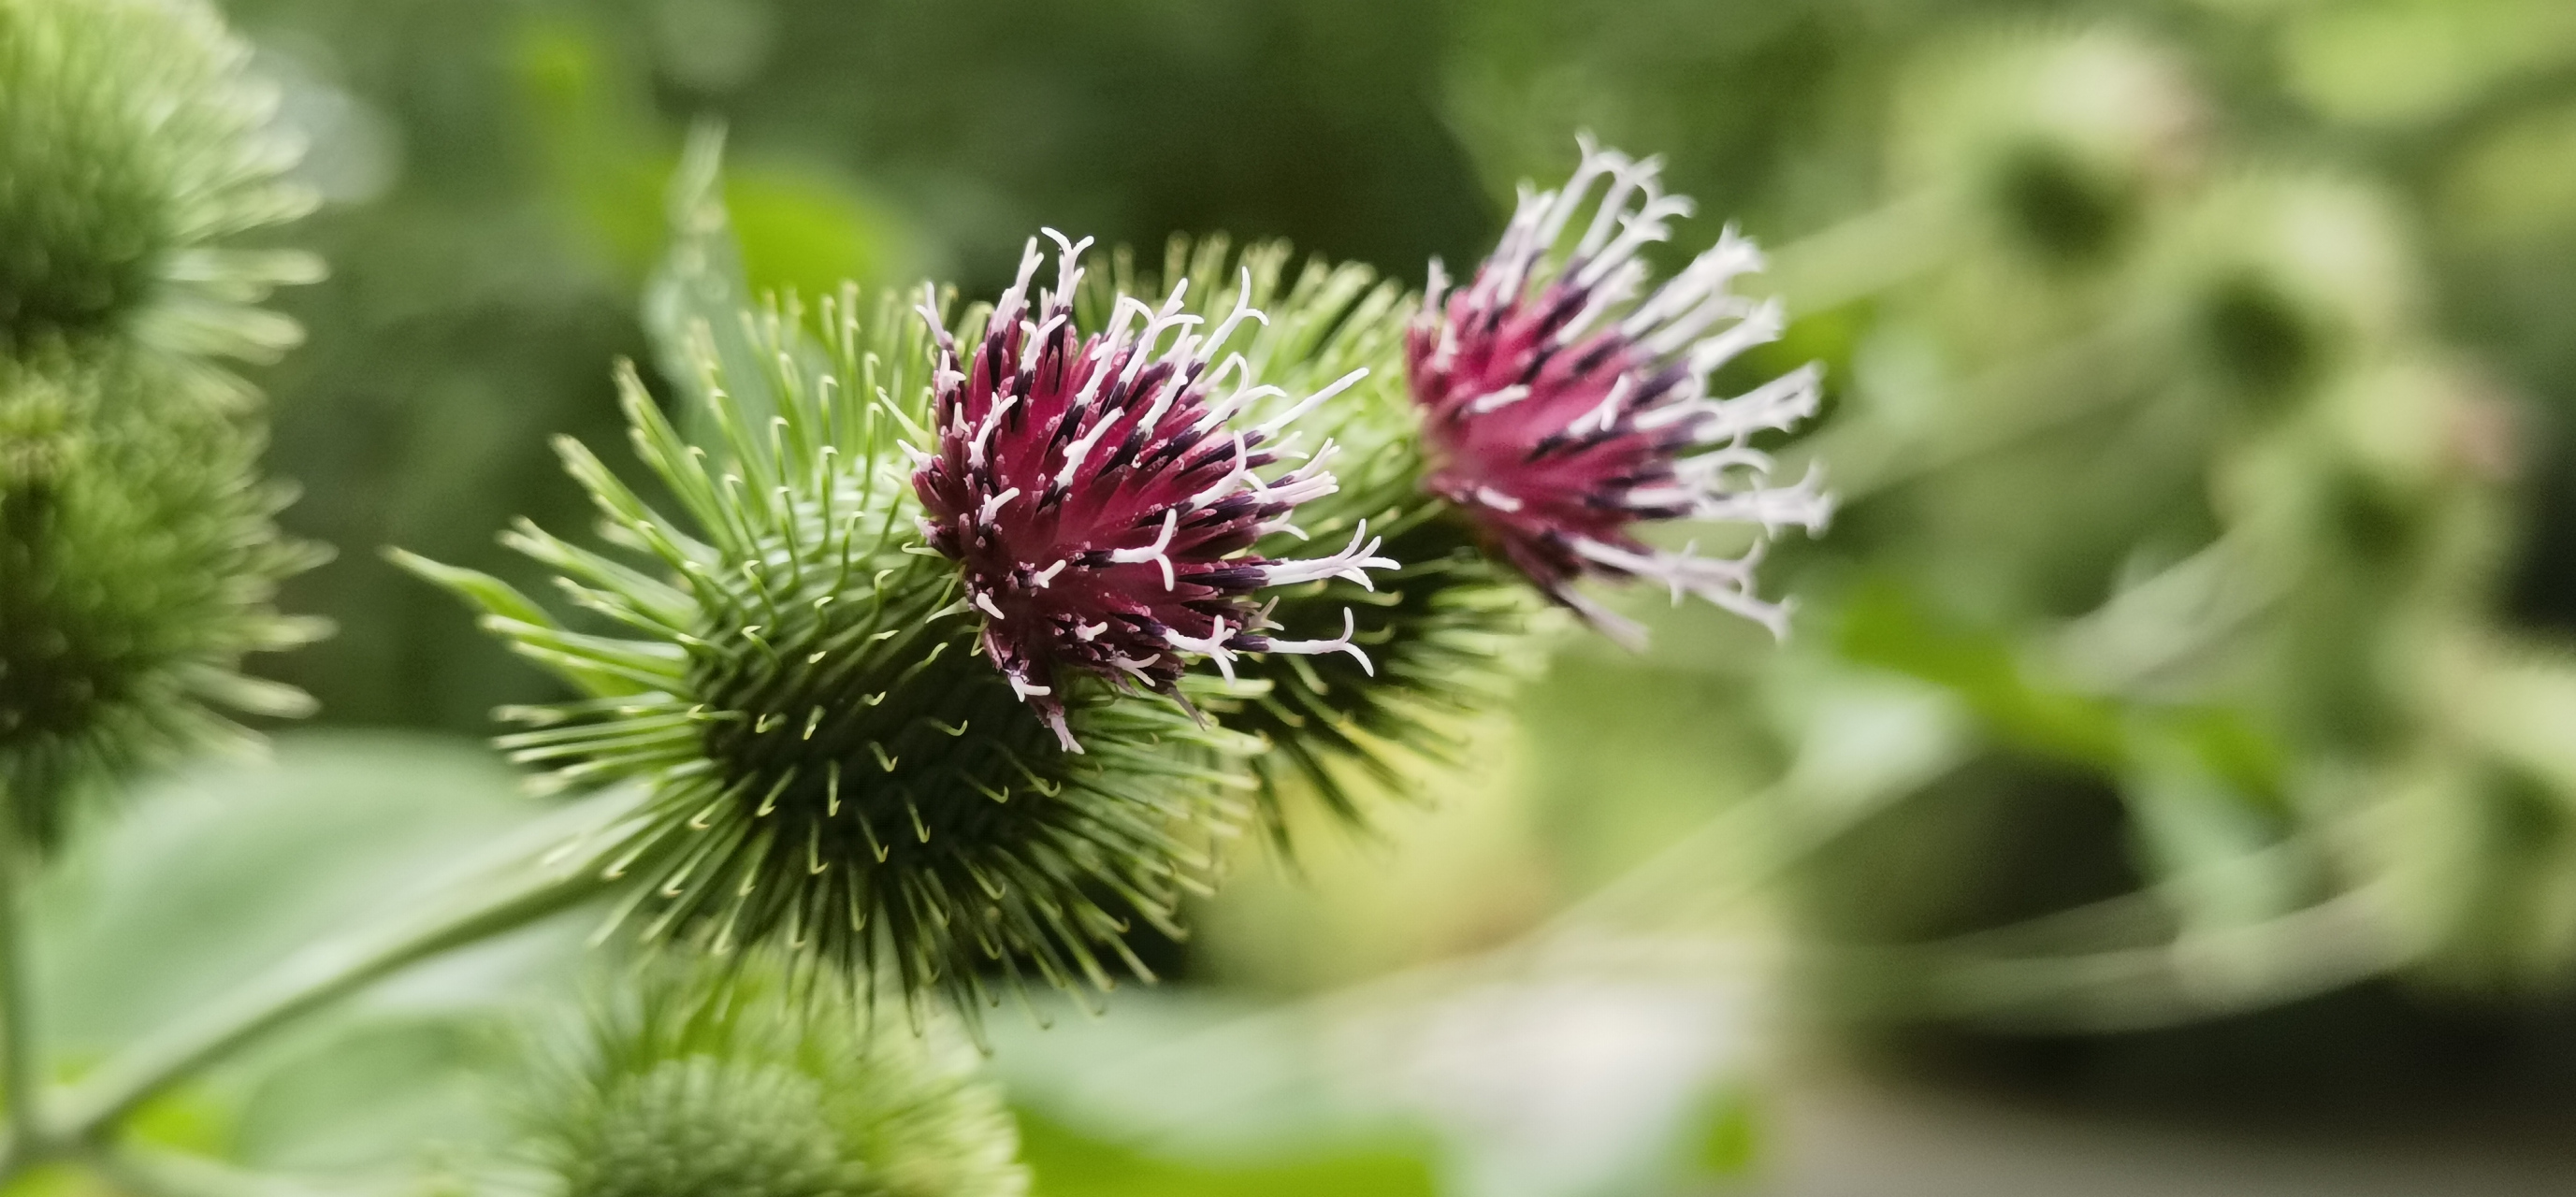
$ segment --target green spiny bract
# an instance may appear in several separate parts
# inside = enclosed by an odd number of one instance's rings
[[[306,254],[216,248],[226,238],[293,218],[311,207],[310,195],[280,178],[301,154],[298,144],[271,131],[276,90],[248,74],[249,48],[229,33],[212,7],[197,0],[0,0],[0,348],[129,334],[179,354],[267,355],[295,341],[293,323],[250,306],[276,284],[310,280],[319,268]]]
[[[1334,465],[1340,489],[1298,507],[1298,529],[1318,543],[1338,543],[1363,521],[1385,540],[1378,552],[1402,565],[1376,576],[1373,590],[1338,577],[1279,590],[1271,619],[1295,635],[1337,632],[1347,610],[1374,669],[1347,655],[1246,658],[1235,670],[1267,689],[1223,711],[1226,726],[1262,737],[1270,747],[1250,762],[1262,785],[1265,818],[1279,831],[1286,789],[1302,784],[1344,820],[1365,821],[1368,795],[1354,786],[1354,770],[1384,796],[1410,792],[1400,766],[1406,753],[1446,762],[1462,749],[1457,724],[1508,692],[1537,605],[1525,586],[1489,562],[1445,502],[1421,489],[1425,466],[1403,370],[1404,331],[1416,305],[1401,287],[1362,265],[1310,259],[1290,274],[1295,251],[1285,242],[1258,243],[1234,254],[1226,237],[1170,241],[1159,279],[1140,275],[1126,252],[1086,293],[1086,305],[1104,311],[1116,294],[1160,294],[1162,280],[1185,277],[1206,281],[1196,311],[1214,321],[1232,308],[1242,285],[1269,318],[1243,350],[1253,377],[1282,388],[1276,407],[1363,366],[1370,375],[1298,424],[1341,449]],[[1290,556],[1298,541],[1283,531],[1255,546],[1264,557]]]
[[[1027,1175],[1016,1161],[1016,1133],[997,1091],[975,1076],[975,1057],[942,1022],[926,1038],[871,1023],[843,986],[804,975],[763,953],[734,968],[682,967],[667,958],[646,971],[642,984],[605,991],[575,1033],[536,1054],[544,1072],[527,1105],[537,1163],[552,1179],[553,1197],[1016,1197],[1027,1189]]]
[[[637,450],[686,518],[656,512],[578,443],[560,444],[572,472],[598,500],[622,561],[522,526],[507,541],[557,571],[569,599],[622,634],[575,630],[493,579],[410,561],[486,610],[486,625],[590,696],[565,705],[504,713],[536,726],[501,743],[566,786],[642,778],[656,793],[613,871],[630,886],[619,912],[651,941],[681,938],[715,951],[777,942],[915,998],[936,988],[969,1016],[1032,973],[1059,988],[1112,985],[1104,952],[1149,976],[1121,940],[1133,912],[1169,934],[1181,890],[1202,887],[1212,835],[1230,833],[1242,816],[1223,793],[1248,739],[1197,724],[1170,702],[1122,696],[1088,680],[1069,688],[1068,717],[1084,751],[1068,752],[977,649],[953,565],[922,544],[901,435],[923,441],[927,332],[884,295],[864,315],[854,286],[823,302],[819,344],[793,308],[743,320],[767,365],[756,372],[724,367],[701,320],[690,352],[718,445],[688,445],[628,369],[620,377]]]
[[[243,654],[292,647],[317,637],[324,624],[278,615],[269,602],[279,582],[327,556],[313,546],[280,540],[270,520],[289,492],[256,478],[257,438],[236,420],[193,398],[192,384],[171,362],[127,352],[80,356],[57,349],[26,363],[0,359],[0,779],[25,833],[40,844],[55,841],[72,802],[129,771],[187,751],[240,743],[250,735],[219,712],[301,715],[310,705],[302,693],[235,672]]]

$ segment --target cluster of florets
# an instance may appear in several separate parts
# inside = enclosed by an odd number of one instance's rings
[[[1820,530],[1831,510],[1814,471],[1790,487],[1771,486],[1772,459],[1750,442],[1759,433],[1790,429],[1817,411],[1820,373],[1805,367],[1730,398],[1710,395],[1711,372],[1783,331],[1782,306],[1736,296],[1730,284],[1763,264],[1757,249],[1731,229],[1676,276],[1639,298],[1651,274],[1639,251],[1669,236],[1669,221],[1693,210],[1688,198],[1660,193],[1656,159],[1637,160],[1586,144],[1582,164],[1562,190],[1524,195],[1499,245],[1465,288],[1451,292],[1437,267],[1407,345],[1407,361],[1431,462],[1424,484],[1470,517],[1490,547],[1552,598],[1582,613],[1604,631],[1634,642],[1639,630],[1575,588],[1582,577],[1649,578],[1786,632],[1787,608],[1758,596],[1754,573],[1767,537],[1788,526]],[[1677,518],[1756,525],[1762,537],[1737,558],[1711,558],[1652,547],[1635,535],[1638,524]],[[1604,188],[1588,225],[1561,259],[1555,249],[1599,184]]]
[[[1185,278],[1158,309],[1122,294],[1107,330],[1084,337],[1075,326],[1074,301],[1085,247],[1048,230],[1060,248],[1057,286],[1031,303],[1028,289],[1042,257],[1032,238],[1015,283],[994,307],[972,352],[962,351],[931,305],[922,310],[939,340],[931,410],[939,437],[935,452],[921,452],[914,485],[928,512],[921,525],[932,546],[961,564],[969,604],[984,616],[983,647],[1014,688],[1073,749],[1058,691],[1069,669],[1172,695],[1190,656],[1207,656],[1230,675],[1236,653],[1346,653],[1367,660],[1348,634],[1305,640],[1280,639],[1252,597],[1259,590],[1338,576],[1367,584],[1367,570],[1391,568],[1362,524],[1341,552],[1306,560],[1269,560],[1250,551],[1263,535],[1288,528],[1296,506],[1334,490],[1328,441],[1295,468],[1265,480],[1261,472],[1290,456],[1290,442],[1275,440],[1289,425],[1366,374],[1358,369],[1258,425],[1233,429],[1228,420],[1281,390],[1256,383],[1242,355],[1217,356],[1244,323],[1265,318],[1248,304],[1249,278],[1229,316],[1204,335],[1193,330],[1203,319],[1184,310]]]

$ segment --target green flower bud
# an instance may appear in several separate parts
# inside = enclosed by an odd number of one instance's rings
[[[724,356],[702,321],[687,348],[718,444],[688,445],[628,369],[619,377],[638,452],[680,510],[676,518],[650,506],[578,443],[560,444],[571,471],[596,498],[621,555],[591,552],[524,525],[505,539],[561,573],[564,593],[594,618],[574,627],[490,578],[404,559],[484,608],[486,626],[590,696],[583,702],[506,713],[535,727],[500,741],[519,762],[548,768],[556,785],[639,780],[655,794],[613,871],[629,885],[620,910],[650,941],[681,937],[720,953],[746,944],[788,944],[914,998],[935,988],[970,1015],[994,996],[988,969],[1015,990],[1031,975],[1060,987],[1112,985],[1103,952],[1149,976],[1122,941],[1133,913],[1172,935],[1178,901],[1213,865],[1207,840],[1240,822],[1229,761],[1254,746],[1161,700],[1120,696],[1096,679],[1068,677],[1063,688],[1073,748],[1036,715],[980,650],[955,567],[923,543],[906,446],[927,445],[928,334],[890,292],[865,307],[854,286],[823,302],[819,340],[794,308],[745,319],[757,352]]]
[[[237,673],[243,654],[294,647],[320,636],[325,624],[277,615],[270,601],[280,581],[327,558],[316,546],[280,540],[270,518],[290,493],[256,478],[258,439],[234,420],[193,399],[192,382],[171,362],[132,353],[87,361],[56,350],[30,364],[0,360],[0,780],[27,835],[40,844],[56,840],[71,801],[133,769],[191,750],[242,743],[250,735],[220,712],[291,717],[310,709],[302,693]]]
[[[2205,107],[2177,54],[2152,41],[2115,26],[2039,27],[1986,36],[1972,45],[1938,48],[1899,95],[1894,142],[1896,176],[1917,186],[1963,185],[2003,239],[2050,259],[2068,263],[2098,259],[2116,248],[2139,221],[2153,194],[2196,169]]]
[[[2248,398],[2273,401],[2309,393],[2337,377],[2344,368],[2406,342],[2420,320],[2422,279],[2410,244],[2387,197],[2368,184],[2324,176],[2259,172],[2236,176],[2209,188],[2188,213],[2159,267],[2162,283],[2182,309],[2195,358],[2222,385]]]
[[[218,249],[224,239],[298,216],[313,204],[306,191],[281,180],[302,150],[271,130],[278,95],[247,72],[250,51],[201,0],[0,0],[0,349],[131,333],[173,352],[262,357],[294,343],[298,330],[286,319],[251,307],[271,286],[316,278],[319,266],[307,254]]]
[[[796,979],[765,954],[738,969],[660,967],[647,970],[640,990],[626,985],[602,999],[577,1033],[537,1055],[545,1072],[528,1109],[536,1160],[559,1197],[1016,1197],[1027,1190],[1027,1173],[1016,1161],[1016,1132],[997,1090],[976,1078],[976,1057],[943,1022],[930,1025],[928,1038],[874,1024],[839,985]]]
[[[1233,252],[1228,238],[1170,241],[1160,279],[1140,274],[1125,252],[1084,298],[1104,314],[1116,294],[1162,294],[1168,277],[1203,280],[1195,312],[1214,324],[1242,300],[1270,315],[1243,351],[1253,377],[1284,392],[1250,411],[1256,423],[1362,366],[1368,376],[1296,424],[1310,436],[1334,444],[1338,490],[1299,505],[1296,531],[1318,544],[1338,544],[1364,521],[1399,568],[1375,575],[1369,588],[1335,577],[1280,590],[1270,619],[1296,636],[1338,633],[1346,610],[1367,656],[1270,656],[1237,663],[1237,674],[1264,687],[1222,713],[1226,727],[1260,736],[1269,748],[1251,760],[1273,834],[1283,832],[1287,793],[1303,786],[1343,820],[1365,821],[1369,798],[1413,793],[1402,772],[1408,758],[1448,764],[1467,748],[1460,732],[1467,717],[1505,698],[1533,655],[1527,630],[1540,605],[1524,584],[1486,559],[1468,526],[1423,489],[1423,444],[1406,387],[1405,330],[1417,307],[1414,298],[1364,265],[1310,259],[1291,276],[1294,248],[1276,240]],[[1256,545],[1255,553],[1275,559],[1300,552],[1298,535],[1281,531]]]

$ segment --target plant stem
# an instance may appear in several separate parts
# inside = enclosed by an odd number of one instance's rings
[[[369,1192],[363,1188],[337,1188],[294,1178],[256,1173],[192,1155],[129,1145],[97,1151],[88,1162],[104,1177],[135,1197],[341,1197],[345,1194]]]
[[[61,1134],[74,1142],[92,1142],[133,1110],[186,1077],[274,1030],[410,965],[478,943],[580,905],[607,886],[598,865],[614,838],[586,836],[633,808],[641,792],[622,790],[603,793],[535,824],[423,903],[404,908],[383,923],[310,944],[238,990],[122,1052],[63,1095]],[[567,853],[568,842],[590,850]]]
[[[1895,286],[1937,265],[1958,241],[1952,233],[1961,219],[1962,197],[1952,191],[1925,190],[1887,203],[1776,248],[1768,276],[1779,293],[1794,299],[1801,313],[1824,312]]]
[[[44,1155],[49,1147],[41,1110],[41,1089],[32,1003],[24,909],[30,860],[23,840],[18,809],[5,783],[0,783],[0,1053],[5,1053],[5,1062],[0,1062],[0,1101],[5,1101],[9,1130],[4,1160],[12,1165]]]

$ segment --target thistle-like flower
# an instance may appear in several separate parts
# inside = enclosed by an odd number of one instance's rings
[[[1459,733],[1466,719],[1507,695],[1523,662],[1533,602],[1514,574],[1485,560],[1460,522],[1442,517],[1447,505],[1422,490],[1423,451],[1404,383],[1403,351],[1414,298],[1364,265],[1310,259],[1292,270],[1292,247],[1273,241],[1234,253],[1226,237],[1172,240],[1156,274],[1142,274],[1122,250],[1105,276],[1085,284],[1077,314],[1099,319],[1114,310],[1118,294],[1162,293],[1163,278],[1237,279],[1236,287],[1205,289],[1192,298],[1196,314],[1215,322],[1246,301],[1270,314],[1240,347],[1254,375],[1280,390],[1246,410],[1245,419],[1264,420],[1296,406],[1294,399],[1364,367],[1370,374],[1300,419],[1300,429],[1335,443],[1337,489],[1299,506],[1296,527],[1274,531],[1254,547],[1263,556],[1288,557],[1305,538],[1337,544],[1363,522],[1385,539],[1381,552],[1402,564],[1360,581],[1334,576],[1274,591],[1270,618],[1290,628],[1329,627],[1356,612],[1351,639],[1368,653],[1250,657],[1235,666],[1245,681],[1264,687],[1224,710],[1225,726],[1261,736],[1269,748],[1252,759],[1273,833],[1284,836],[1289,790],[1317,798],[1344,820],[1366,821],[1370,800],[1409,795],[1415,788],[1402,769],[1408,761],[1449,764],[1467,748]]]
[[[1241,353],[1219,358],[1243,326],[1268,319],[1249,304],[1248,276],[1231,310],[1211,328],[1184,303],[1190,281],[1181,278],[1159,308],[1122,294],[1105,331],[1084,336],[1075,324],[1084,248],[1047,229],[1059,248],[1056,286],[1031,302],[1028,289],[1044,258],[1031,238],[1016,281],[989,313],[972,352],[962,350],[931,303],[920,310],[939,342],[933,385],[937,451],[920,453],[914,484],[927,511],[921,527],[933,547],[961,564],[968,603],[985,618],[981,643],[994,664],[1071,751],[1082,750],[1066,724],[1060,690],[1076,672],[1172,695],[1190,657],[1208,656],[1231,678],[1238,653],[1346,654],[1368,666],[1346,610],[1339,636],[1283,640],[1253,597],[1260,590],[1337,577],[1367,585],[1368,569],[1393,569],[1362,521],[1341,551],[1311,559],[1271,560],[1251,551],[1263,535],[1290,527],[1298,506],[1335,490],[1327,440],[1295,467],[1266,480],[1261,473],[1292,452],[1283,431],[1368,374],[1359,367],[1259,423],[1237,428],[1230,420],[1281,389],[1259,383]]]
[[[969,1015],[1031,973],[1061,987],[1112,985],[1101,954],[1150,976],[1121,940],[1136,915],[1173,935],[1179,896],[1212,868],[1207,839],[1233,830],[1242,812],[1223,797],[1247,738],[1196,723],[1171,703],[1124,698],[1078,670],[1052,680],[1054,711],[1084,752],[1072,753],[977,649],[979,617],[952,562],[919,541],[920,506],[897,437],[925,438],[932,338],[889,294],[868,306],[851,287],[822,304],[822,337],[810,335],[797,311],[707,313],[745,328],[753,353],[718,355],[706,316],[683,351],[701,372],[688,388],[706,403],[714,444],[687,444],[629,369],[620,382],[637,449],[679,510],[657,512],[578,443],[560,443],[571,470],[597,499],[623,558],[578,547],[523,524],[509,543],[562,572],[565,594],[605,623],[577,629],[489,577],[412,562],[486,610],[486,626],[590,696],[583,701],[506,713],[535,727],[500,741],[521,762],[548,768],[559,785],[639,782],[652,792],[610,871],[625,891],[618,913],[651,940],[682,937],[718,952],[761,943],[798,947],[911,998],[936,989]]]
[[[1498,246],[1465,288],[1451,292],[1437,267],[1408,341],[1409,378],[1431,457],[1424,485],[1471,519],[1488,546],[1549,596],[1625,642],[1639,642],[1643,631],[1576,589],[1579,578],[1648,578],[1786,633],[1788,608],[1758,596],[1754,569],[1770,536],[1788,525],[1820,531],[1832,506],[1814,470],[1794,486],[1771,486],[1772,460],[1750,443],[1758,433],[1789,430],[1818,410],[1820,373],[1811,365],[1726,399],[1709,395],[1711,373],[1747,349],[1777,339],[1785,325],[1778,301],[1752,302],[1731,292],[1733,280],[1762,267],[1759,251],[1732,229],[1673,278],[1638,298],[1651,273],[1639,252],[1670,235],[1668,222],[1693,210],[1689,199],[1660,192],[1658,159],[1635,160],[1585,142],[1582,163],[1562,190],[1524,194]],[[1677,518],[1755,525],[1762,536],[1739,558],[1712,558],[1651,547],[1635,535],[1639,523]],[[1568,252],[1556,250],[1588,203],[1594,211]]]
[[[295,342],[293,322],[251,306],[273,286],[318,278],[318,261],[301,252],[222,248],[225,239],[297,216],[312,207],[312,195],[281,178],[301,155],[301,145],[274,130],[277,90],[248,73],[250,52],[203,0],[0,0],[0,235],[0,346],[127,335],[177,354],[263,358]]]
[[[667,960],[596,994],[586,1020],[538,1043],[536,1082],[522,1099],[532,1161],[551,1181],[540,1190],[553,1197],[1018,1197],[1028,1189],[1028,1173],[1017,1161],[1017,1134],[998,1090],[977,1076],[977,1057],[942,1019],[921,1036],[873,1026],[844,988],[805,977],[766,955],[724,969]]]
[[[328,557],[318,547],[280,540],[270,518],[291,493],[257,479],[258,439],[236,419],[193,399],[190,382],[165,358],[110,349],[94,355],[47,350],[28,362],[0,359],[0,785],[24,834],[40,845],[57,840],[72,804],[131,771],[193,750],[244,744],[251,736],[222,712],[297,716],[311,707],[302,693],[236,671],[245,653],[291,648],[324,634],[326,623],[279,615],[270,604],[279,581]]]

